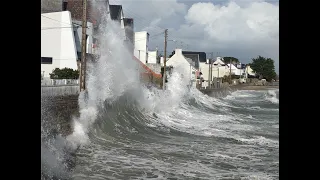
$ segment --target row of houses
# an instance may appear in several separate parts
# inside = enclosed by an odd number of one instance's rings
[[[239,76],[245,79],[250,77],[254,77],[255,75],[254,71],[251,69],[249,65],[243,64],[227,64],[223,62],[223,57],[218,57],[214,60],[208,59],[206,57],[206,53],[204,52],[182,51],[182,49],[175,49],[167,60],[167,66],[178,67],[176,66],[181,66],[185,69],[190,69],[190,76],[195,86],[197,80],[201,81],[201,85],[204,89],[209,86],[209,81],[212,81],[214,79],[220,79],[226,76],[233,75]]]
[[[71,68],[75,70],[80,69],[81,55],[82,23],[82,1],[74,0],[42,0],[41,15],[41,74],[44,79],[49,79],[53,69],[58,68]],[[154,57],[158,56],[157,51],[149,51],[148,47],[149,41],[149,33],[145,31],[139,32],[134,32],[134,19],[129,17],[125,17],[122,5],[115,5],[109,4],[109,0],[99,1],[88,0],[87,10],[86,51],[86,57],[89,59],[94,59],[100,55],[98,31],[102,24],[102,16],[107,14],[112,21],[119,23],[121,30],[118,34],[123,44],[129,51],[132,55],[134,60],[138,60],[143,68],[148,72],[152,71],[146,64],[156,62]]]
[[[82,18],[82,1],[74,0],[42,0],[41,19],[41,74],[44,79],[49,78],[53,69],[58,68],[71,68],[75,70],[79,69],[79,65],[81,61]],[[161,77],[161,68],[163,65],[164,57],[159,57],[159,53],[157,49],[153,51],[149,50],[149,40],[150,34],[146,31],[134,32],[134,19],[126,17],[122,5],[115,5],[109,4],[109,0],[99,1],[89,0],[87,8],[86,53],[88,59],[93,59],[100,56],[100,39],[98,39],[98,31],[102,24],[102,16],[107,14],[111,20],[119,24],[121,30],[118,34],[123,44],[129,51],[132,55],[133,59],[138,61],[141,65],[148,73],[150,72],[155,76]],[[215,78],[221,78],[231,74],[245,77],[254,76],[252,69],[244,64],[225,64],[222,57],[218,57],[214,60],[207,59],[205,52],[185,51],[176,48],[166,60],[168,66],[183,66],[190,69],[190,76],[193,80],[202,79],[202,81],[207,82]],[[208,86],[208,83],[203,83],[203,86]]]

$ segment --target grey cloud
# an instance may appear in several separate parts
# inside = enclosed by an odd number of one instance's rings
[[[181,0],[137,0],[133,1],[125,0],[116,0],[118,4],[122,4],[125,16],[135,18],[135,31],[140,31],[146,28],[151,36],[163,32],[165,28],[169,29],[169,39],[175,39],[184,42],[184,50],[187,43],[189,50],[203,51],[208,52],[221,52],[221,55],[237,57],[245,63],[250,62],[252,58],[258,55],[267,56],[274,59],[277,71],[278,71],[279,43],[279,7],[276,1],[266,2],[259,0],[250,1],[236,0],[228,1],[214,0],[201,3],[197,1]],[[157,47],[162,51],[164,38],[162,34],[161,36],[150,38],[150,49],[154,49]],[[171,53],[176,46],[181,47],[180,43],[169,42],[167,51]],[[110,0],[111,4],[115,0]]]

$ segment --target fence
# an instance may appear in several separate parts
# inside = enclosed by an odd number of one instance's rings
[[[77,85],[61,85],[59,86],[41,86],[41,96],[63,96],[74,95],[78,95],[80,91],[80,87]]]
[[[79,84],[79,80],[75,79],[45,79],[41,80],[41,85],[44,86],[54,86],[69,85],[77,85]]]

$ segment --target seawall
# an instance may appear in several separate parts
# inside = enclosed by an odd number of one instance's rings
[[[257,86],[245,84],[241,84],[237,85],[234,85],[220,88],[212,89],[202,89],[198,90],[205,94],[212,97],[224,97],[231,93],[231,92],[239,90],[265,90],[279,88],[279,86]]]
[[[41,100],[41,116],[42,128],[44,128],[49,132],[56,131],[63,136],[66,136],[72,133],[72,117],[79,117],[78,95],[69,95],[67,96],[52,96],[42,97]]]

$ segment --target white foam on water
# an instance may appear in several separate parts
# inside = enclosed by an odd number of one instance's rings
[[[252,144],[256,144],[264,146],[274,147],[278,147],[279,145],[279,141],[268,139],[264,137],[260,136],[255,136],[257,137],[254,137],[250,139],[242,138],[238,138],[238,140],[246,143]]]
[[[279,89],[274,89],[276,90],[268,90],[267,94],[265,96],[265,100],[269,101],[274,104],[279,104],[279,99],[277,97],[276,92],[279,92]]]

